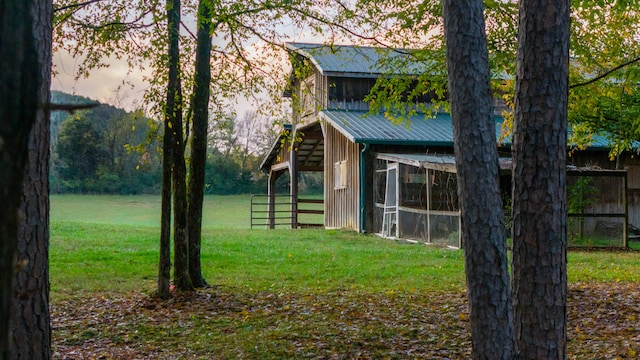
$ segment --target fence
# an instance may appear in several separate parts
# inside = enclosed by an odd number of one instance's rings
[[[324,224],[324,203],[323,199],[307,199],[297,198],[291,195],[277,195],[255,194],[251,196],[251,228],[257,227],[276,228],[299,228],[322,227]]]
[[[586,170],[569,170],[567,174],[568,236],[568,245],[578,247],[627,247],[629,233],[627,187],[627,171],[603,170],[592,171]]]

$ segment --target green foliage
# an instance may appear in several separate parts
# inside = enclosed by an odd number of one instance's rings
[[[569,213],[580,214],[597,202],[597,196],[593,196],[598,193],[598,189],[593,184],[593,178],[589,176],[581,176],[574,184],[568,187],[568,197],[567,204]]]
[[[325,34],[342,40],[358,38],[367,29],[363,15],[368,9],[361,9],[358,4],[345,4],[341,7],[332,1],[290,0],[260,1],[205,1],[213,15],[211,19],[196,20],[198,0],[181,0],[185,31],[180,32],[181,62],[181,77],[184,89],[192,89],[196,25],[209,20],[214,38],[211,62],[212,71],[210,114],[222,114],[229,110],[229,103],[241,95],[248,99],[254,99],[262,114],[282,115],[282,86],[288,70],[282,66],[283,44],[294,32],[314,35]],[[60,10],[55,13],[54,50],[64,50],[79,59],[77,76],[87,77],[93,69],[107,66],[112,58],[126,61],[130,70],[143,72],[150,85],[145,94],[145,111],[154,116],[161,116],[165,95],[163,88],[167,85],[167,54],[165,2],[142,0],[124,2],[117,0],[87,1],[79,4],[77,0],[55,0],[53,5]],[[277,104],[273,106],[263,101],[264,95],[268,90]],[[184,109],[189,107],[190,91],[184,91],[186,101]]]
[[[266,176],[257,172],[253,172],[241,169],[241,164],[231,157],[227,156],[216,149],[212,149],[209,154],[206,162],[205,193],[208,194],[225,195],[234,194],[265,193],[267,187]]]
[[[78,112],[61,121],[59,135],[52,153],[51,186],[52,193],[90,193],[127,194],[156,193],[159,188],[159,158],[156,148],[157,144],[154,135],[157,131],[157,125],[139,112],[129,113],[108,105],[101,105],[93,109]]]
[[[78,184],[79,190],[83,191],[82,185],[92,178],[96,177],[97,173],[99,167],[106,164],[107,157],[100,145],[103,140],[102,135],[94,127],[91,121],[85,117],[76,115],[67,121],[63,123],[57,148],[57,153],[62,164],[59,171],[62,181]]]
[[[158,123],[148,118],[141,111],[129,112],[107,105],[101,105],[94,109],[81,111],[57,121],[57,136],[51,140],[56,144],[52,151],[51,188],[53,193],[137,194],[155,194],[159,192],[161,164]],[[206,194],[228,194],[263,193],[267,189],[266,176],[258,170],[263,152],[268,150],[274,136],[264,119],[253,113],[241,119],[228,115],[210,129],[210,145],[206,169]],[[81,98],[68,96],[65,101],[72,103],[85,100]]]
[[[640,103],[638,96],[639,65],[637,52],[640,28],[640,13],[637,5],[621,6],[621,2],[611,0],[589,1],[573,1],[571,44],[572,60],[570,76],[569,121],[573,128],[572,141],[579,150],[590,144],[594,135],[605,137],[611,144],[612,148],[610,154],[612,158],[633,148],[633,142],[639,138],[638,126],[640,117]]]
[[[637,4],[610,0],[572,0],[570,83],[571,87],[569,101],[570,143],[577,149],[584,149],[592,143],[594,136],[604,137],[611,145],[611,158],[624,151],[635,150],[635,141],[640,138],[640,100],[638,84],[640,77],[640,58],[637,53],[640,29],[640,12]],[[408,115],[417,110],[413,105],[418,97],[432,93],[432,107],[426,111],[448,110],[445,73],[446,66],[443,37],[439,29],[442,25],[441,3],[437,1],[416,2],[411,0],[387,2],[364,0],[358,2],[360,9],[369,8],[370,17],[380,21],[371,24],[392,47],[411,49],[411,61],[421,62],[425,67],[425,73],[418,77],[418,86],[412,88],[407,80],[383,78],[379,79],[370,98],[372,111],[383,111],[395,123],[404,123]],[[509,137],[511,130],[514,86],[517,43],[518,2],[485,1],[485,15],[489,58],[493,80],[492,84],[495,96],[506,104],[507,110],[504,114],[503,138]],[[399,62],[393,68],[402,68],[407,64]],[[392,22],[396,27],[384,27]]]

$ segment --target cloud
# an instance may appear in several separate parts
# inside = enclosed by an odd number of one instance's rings
[[[131,72],[126,62],[113,59],[107,59],[109,67],[92,70],[89,77],[76,79],[76,75],[81,59],[76,59],[66,52],[60,51],[53,55],[53,64],[55,73],[52,80],[52,89],[93,99],[129,110],[133,110],[141,105],[145,90],[150,86],[143,80],[144,73],[138,70]]]

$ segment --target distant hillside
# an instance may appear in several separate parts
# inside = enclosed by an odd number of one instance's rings
[[[50,120],[50,147],[51,153],[53,153],[58,141],[62,122],[69,117],[69,113],[65,111],[55,111],[51,113]],[[84,97],[76,95],[73,95],[58,91],[51,91],[51,104],[80,104],[97,103],[97,101]]]
[[[50,136],[51,148],[50,188],[52,193],[136,194],[145,193],[157,193],[159,189],[161,164],[155,134],[157,126],[141,112],[129,112],[111,105],[103,104],[88,98],[55,91],[52,94],[52,104],[99,104],[95,107],[71,112],[56,111],[51,114]]]

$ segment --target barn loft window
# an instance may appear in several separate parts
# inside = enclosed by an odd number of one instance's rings
[[[347,189],[347,160],[345,160],[334,163],[334,190]]]

